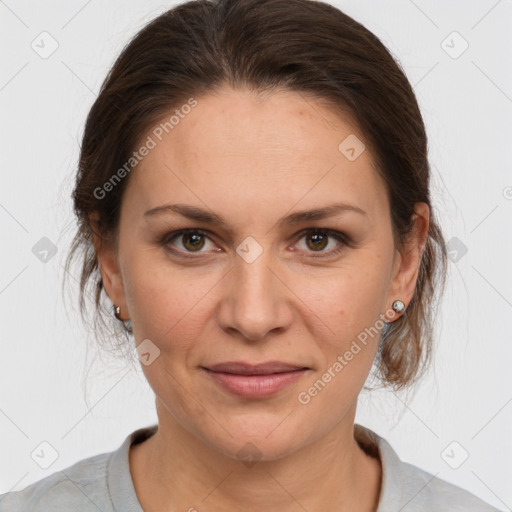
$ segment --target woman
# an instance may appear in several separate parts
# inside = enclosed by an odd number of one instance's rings
[[[383,383],[397,390],[412,387],[429,365],[433,324],[431,311],[446,271],[446,247],[431,206],[425,129],[413,91],[401,69],[375,35],[334,7],[309,0],[223,0],[187,2],[165,13],[146,26],[123,51],[108,76],[88,116],[81,148],[80,166],[73,198],[79,227],[70,257],[83,256],[82,299],[88,282],[95,286],[98,316],[104,291],[112,302],[114,315],[137,350],[145,375],[156,396],[158,425],[134,431],[116,451],[91,457],[0,500],[1,510],[231,511],[356,510],[365,512],[454,510],[485,511],[496,510],[468,492],[401,461],[386,440],[354,421],[358,396],[374,364]]]

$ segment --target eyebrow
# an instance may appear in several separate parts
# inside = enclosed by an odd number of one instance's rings
[[[144,217],[151,217],[175,213],[192,220],[208,224],[217,225],[229,230],[229,225],[227,221],[217,214],[194,206],[182,204],[167,204],[155,207],[145,212]],[[308,221],[319,220],[323,219],[347,212],[354,212],[361,215],[367,215],[366,212],[357,206],[344,203],[337,203],[316,209],[299,211],[288,215],[280,219],[277,224],[278,226],[299,224]]]

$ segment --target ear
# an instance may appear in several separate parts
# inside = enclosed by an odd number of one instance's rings
[[[125,321],[129,319],[129,316],[126,304],[125,295],[122,277],[118,260],[117,249],[113,240],[104,236],[99,227],[99,214],[96,212],[92,212],[89,217],[93,235],[94,248],[98,262],[99,269],[101,274],[105,291],[112,302],[121,309],[120,317]]]
[[[414,207],[413,221],[414,223],[411,233],[406,241],[402,250],[396,252],[394,262],[393,275],[387,302],[387,309],[391,309],[392,305],[395,300],[401,300],[407,307],[413,298],[420,267],[423,253],[427,239],[430,220],[430,208],[425,202],[417,202]],[[394,316],[390,321],[395,321],[401,313],[393,312]]]

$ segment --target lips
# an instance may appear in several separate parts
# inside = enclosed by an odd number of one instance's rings
[[[227,362],[221,363],[207,367],[203,367],[203,369],[213,381],[225,391],[241,397],[254,399],[259,398],[266,398],[274,395],[285,388],[293,384],[305,374],[309,369],[303,366],[276,361],[272,361],[254,365],[242,362]]]
[[[274,361],[253,365],[241,362],[227,362],[206,367],[211,371],[219,373],[225,373],[243,375],[268,375],[278,373],[285,373],[298,370],[305,369],[306,367],[275,361]]]

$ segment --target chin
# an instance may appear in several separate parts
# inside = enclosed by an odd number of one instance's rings
[[[215,433],[211,432],[204,437],[213,448],[230,458],[242,461],[272,461],[281,459],[295,452],[307,443],[304,421],[299,425],[295,420],[285,419],[287,414],[259,414],[244,415],[238,422],[231,417],[225,424],[220,417],[218,422],[226,426],[226,430],[214,427]]]
[[[295,440],[277,438],[272,440],[256,436],[250,437],[244,437],[240,436],[235,439],[225,439],[225,443],[219,444],[218,440],[214,447],[220,452],[226,456],[244,463],[249,467],[257,462],[268,461],[274,461],[282,459],[297,451],[300,447]]]

